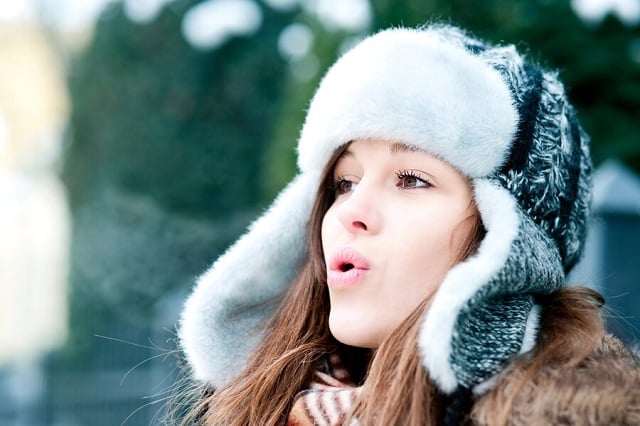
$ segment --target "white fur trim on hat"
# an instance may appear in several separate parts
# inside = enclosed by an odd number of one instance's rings
[[[519,353],[522,354],[528,352],[534,348],[538,334],[540,324],[540,320],[541,308],[539,304],[535,304],[532,309],[527,319],[525,331],[523,338],[523,342]]]
[[[222,385],[241,372],[249,356],[261,337],[264,323],[297,273],[296,265],[300,265],[306,254],[306,244],[304,236],[318,185],[318,176],[313,174],[299,175],[282,192],[268,211],[252,224],[245,235],[241,238],[200,277],[194,290],[187,300],[181,318],[179,330],[180,344],[192,369],[195,378],[216,386]]]
[[[517,128],[518,115],[508,88],[498,72],[456,42],[444,39],[436,31],[397,28],[381,32],[366,39],[344,55],[332,66],[321,82],[309,108],[298,146],[298,164],[303,172],[322,169],[336,148],[353,140],[374,138],[405,143],[431,153],[445,160],[471,178],[486,176],[501,166],[507,156]]]

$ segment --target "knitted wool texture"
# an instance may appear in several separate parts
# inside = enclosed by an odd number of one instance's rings
[[[444,392],[454,392],[458,387],[470,388],[487,380],[515,355],[531,349],[535,341],[539,308],[535,303],[536,295],[549,293],[564,285],[565,274],[575,265],[583,248],[590,196],[591,165],[587,139],[555,73],[546,71],[519,54],[513,46],[492,46],[452,26],[435,25],[417,29],[392,28],[367,38],[340,58],[325,75],[310,105],[298,147],[300,173],[278,197],[271,208],[201,278],[185,306],[179,332],[182,346],[197,378],[219,387],[238,373],[260,336],[254,329],[262,325],[298,270],[305,252],[304,234],[320,172],[336,148],[355,140],[373,138],[403,142],[447,161],[470,178],[478,210],[487,233],[476,254],[452,268],[440,285],[423,320],[418,345],[427,372]]]
[[[564,274],[574,266],[582,252],[589,209],[592,167],[588,147],[588,138],[580,126],[555,73],[547,72],[519,55],[513,46],[495,47],[473,38],[454,28],[440,27],[446,39],[459,41],[470,52],[480,57],[501,74],[511,93],[518,111],[519,123],[508,159],[503,166],[487,178],[508,190],[516,200],[520,218],[520,229],[511,246],[509,255],[503,267],[460,310],[451,342],[452,348],[450,360],[458,385],[470,388],[499,370],[504,363],[521,349],[528,318],[531,312],[535,313],[534,298],[536,294],[549,293],[564,285]]]

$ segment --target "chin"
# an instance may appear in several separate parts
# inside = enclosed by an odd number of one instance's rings
[[[374,333],[371,333],[371,330],[363,330],[353,326],[356,321],[341,321],[339,322],[332,320],[331,315],[329,321],[329,326],[331,333],[335,339],[344,344],[355,347],[374,349],[378,347],[380,340],[378,335]]]

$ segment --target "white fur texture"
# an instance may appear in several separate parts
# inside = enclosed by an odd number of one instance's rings
[[[330,69],[321,82],[309,108],[298,146],[298,163],[301,171],[321,170],[336,148],[352,140],[375,138],[405,143],[436,155],[450,163],[471,178],[486,176],[502,164],[507,155],[517,127],[518,117],[510,92],[498,72],[459,45],[443,39],[435,31],[398,28],[384,31],[370,37],[342,56]]]
[[[319,177],[313,173],[297,176],[279,196],[267,212],[254,222],[245,235],[241,238],[200,277],[193,292],[187,300],[181,318],[179,330],[180,343],[196,379],[218,386],[227,382],[242,370],[250,353],[260,338],[260,328],[271,312],[274,303],[278,302],[293,279],[305,253],[305,239],[306,227],[317,188]]]
[[[520,354],[526,353],[531,350],[535,346],[539,328],[540,313],[541,309],[540,305],[534,304],[532,309],[529,314],[525,328],[522,346],[520,350]]]
[[[516,238],[520,223],[514,198],[507,190],[484,179],[477,179],[473,181],[475,201],[487,232],[475,255],[454,267],[449,271],[435,295],[422,325],[418,343],[423,362],[433,379],[444,392],[452,392],[457,387],[457,381],[449,361],[451,350],[451,342],[454,332],[455,321],[463,305],[484,285],[496,274],[505,263],[509,254],[512,242]]]

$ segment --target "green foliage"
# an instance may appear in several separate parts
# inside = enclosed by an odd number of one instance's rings
[[[307,80],[297,80],[291,73],[284,91],[284,96],[277,119],[277,125],[270,143],[265,154],[265,160],[263,169],[262,204],[268,204],[296,173],[296,154],[295,147],[300,129],[305,117],[308,104],[313,95],[323,73],[338,57],[340,47],[350,34],[342,31],[326,31],[319,21],[307,15],[301,13],[298,17],[299,21],[310,28],[316,37],[312,52],[306,59],[315,63],[319,71],[311,78]]]
[[[195,279],[244,228],[256,209],[261,187],[260,168],[277,109],[284,92],[285,64],[277,53],[277,36],[292,17],[263,8],[263,23],[253,36],[233,38],[214,50],[194,50],[181,34],[182,17],[198,1],[177,1],[169,4],[153,22],[142,25],[127,20],[121,3],[115,3],[100,17],[91,46],[74,61],[69,79],[72,108],[64,177],[69,190],[73,213],[71,327],[67,355],[76,368],[101,364],[94,334],[118,338],[149,335],[149,327],[158,328],[157,301],[172,292],[190,287]]]
[[[185,214],[208,218],[225,216],[235,209],[253,207],[259,193],[259,160],[269,136],[273,115],[283,92],[284,63],[277,54],[276,42],[279,31],[286,21],[285,16],[266,12],[265,23],[255,35],[249,38],[235,38],[216,50],[196,51],[184,41],[180,29],[182,17],[193,2],[172,3],[152,24],[140,25],[130,22],[123,13],[121,4],[114,4],[99,22],[93,43],[86,53],[77,60],[70,79],[73,103],[71,143],[67,158],[66,175],[74,203],[80,202],[106,186],[147,194],[166,208]]]

